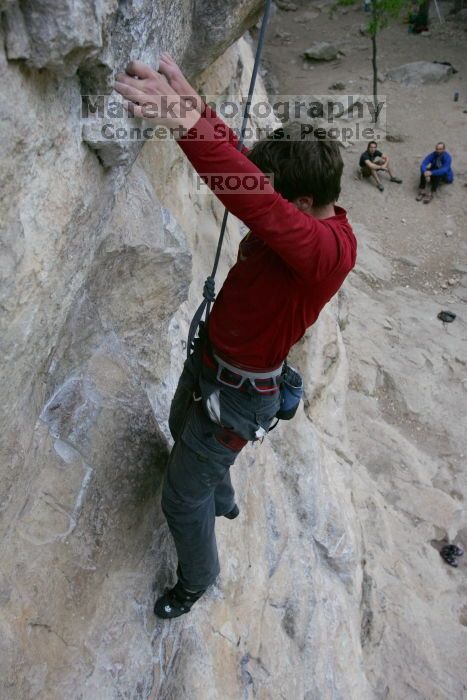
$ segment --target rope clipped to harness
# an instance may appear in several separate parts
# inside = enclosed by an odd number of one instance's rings
[[[208,317],[211,303],[215,300],[215,281],[213,276],[208,276],[204,284],[203,293],[203,300],[194,315],[190,325],[187,344],[187,357],[189,357],[194,347],[194,340],[202,319],[203,315],[206,309],[206,321]]]
[[[225,209],[220,232],[213,268],[211,273],[205,281],[203,292],[203,300],[194,315],[189,330],[187,344],[187,357],[189,357],[193,348],[193,342],[204,313],[206,324],[208,319],[212,302],[215,300],[215,278],[222,248],[227,222],[229,211]],[[253,70],[243,117],[240,135],[236,148],[240,150],[243,144],[245,131],[250,114],[250,108],[257,76],[269,18],[272,0],[265,0],[265,8],[261,25]]]

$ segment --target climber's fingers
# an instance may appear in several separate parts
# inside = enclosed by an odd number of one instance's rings
[[[163,53],[160,57],[159,62],[159,72],[167,78],[169,82],[175,77],[181,75],[181,71],[179,67],[167,53]]]
[[[158,73],[148,65],[144,63],[139,61],[133,60],[127,65],[126,69],[126,73],[131,76],[136,77],[140,79],[147,79],[154,78]]]
[[[148,102],[148,95],[144,93],[132,86],[120,81],[115,81],[114,86],[115,90],[124,96],[128,100],[136,104],[143,104]]]
[[[116,77],[116,82],[123,83],[133,88],[137,91],[143,91],[146,81],[131,77],[125,73],[119,73]]]
[[[168,52],[162,52],[161,56],[159,57],[168,63],[178,68],[177,64]]]
[[[165,78],[160,73],[153,72],[153,75],[149,78],[140,79],[132,77],[126,73],[119,73],[116,77],[116,81],[120,82],[133,87],[138,91],[146,92],[147,94],[151,94],[155,92],[159,94],[170,94],[174,92]]]
[[[126,108],[129,114],[135,117],[155,120],[160,124],[172,128],[182,127],[189,130],[199,118],[199,106],[200,98],[195,94],[181,95],[169,83],[162,74],[139,62],[134,61],[129,63],[125,73],[119,73],[114,84],[115,90],[123,96],[127,102]],[[187,83],[188,90],[193,90]]]
[[[176,119],[182,114],[186,115],[187,107],[185,102],[182,98],[171,91],[166,89],[167,84],[166,81],[156,81],[153,79],[149,79],[142,81],[136,81],[126,78],[124,81],[118,80],[114,83],[115,90],[121,94],[125,99],[138,107],[133,111],[133,115],[148,119]],[[135,88],[135,83],[141,82],[140,89]]]

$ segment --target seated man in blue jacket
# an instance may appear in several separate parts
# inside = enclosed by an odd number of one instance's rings
[[[421,172],[419,190],[416,200],[419,201],[423,199],[423,202],[427,204],[432,200],[433,194],[437,189],[441,182],[451,183],[454,178],[453,172],[451,166],[452,159],[450,154],[446,150],[444,142],[438,142],[434,151],[425,157],[420,167]]]

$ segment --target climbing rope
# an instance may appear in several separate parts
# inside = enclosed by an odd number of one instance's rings
[[[189,357],[193,346],[193,342],[204,313],[205,313],[205,322],[207,322],[212,302],[215,300],[215,277],[220,257],[229,211],[225,209],[221,226],[220,233],[213,268],[211,273],[207,278],[204,284],[203,293],[203,300],[194,315],[189,330],[187,344],[187,357]],[[272,0],[265,0],[265,8],[261,25],[256,52],[254,65],[249,88],[247,101],[245,107],[239,140],[236,147],[239,151],[243,144],[244,136],[247,124],[250,114],[250,108],[256,80],[268,22],[269,18]]]

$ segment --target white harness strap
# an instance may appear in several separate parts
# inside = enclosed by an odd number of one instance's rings
[[[283,363],[276,369],[265,372],[258,372],[248,371],[229,364],[214,353],[213,355],[218,364],[217,380],[225,384],[219,376],[224,368],[235,374],[239,375],[245,379],[268,379],[277,377],[281,375],[283,367]]]

